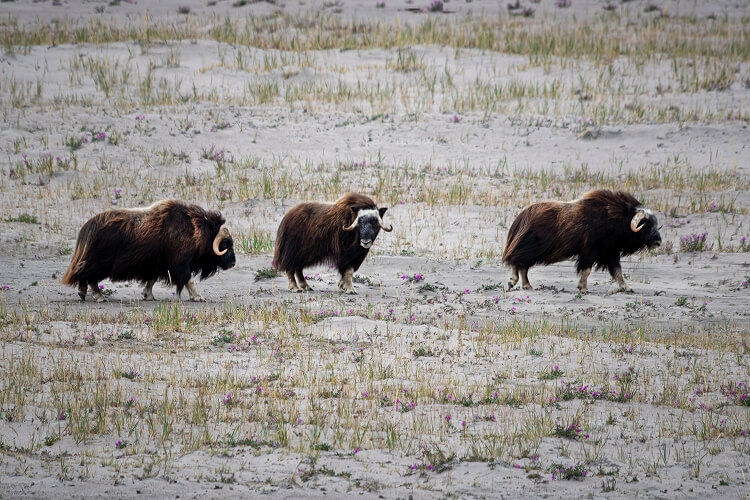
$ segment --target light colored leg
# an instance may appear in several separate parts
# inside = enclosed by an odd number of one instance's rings
[[[302,291],[312,291],[312,289],[306,281],[303,272],[303,270],[297,270],[295,273],[296,278]]]
[[[156,280],[150,280],[146,282],[142,292],[142,296],[144,300],[155,300],[152,290],[154,284],[155,284]]]
[[[87,286],[85,282],[80,282],[78,288],[78,294],[81,300],[84,301],[86,296],[87,290]]]
[[[339,287],[344,293],[351,294],[356,294],[356,291],[353,285],[353,275],[354,271],[351,267],[342,275],[342,279],[339,283]]]
[[[518,268],[515,266],[511,266],[511,274],[508,281],[507,290],[509,290],[513,288],[517,283],[519,279],[519,277]]]
[[[288,289],[292,292],[300,292],[301,290],[299,289],[295,280],[294,272],[290,270],[286,272],[286,274],[288,278],[289,283],[288,285]]]
[[[529,282],[528,279],[527,275],[528,271],[528,268],[524,269],[519,269],[520,277],[521,277],[522,287],[525,290],[533,290],[533,288]]]
[[[587,280],[591,272],[591,268],[588,268],[581,271],[579,281],[578,288],[581,293],[588,293],[587,284]]]
[[[618,290],[616,291],[623,292],[631,292],[631,289],[625,281],[622,271],[622,269],[618,267],[615,271],[613,275],[614,280],[618,283]]]
[[[94,298],[99,303],[107,301],[106,297],[102,294],[99,288],[99,284],[97,283],[90,283],[89,286],[91,292],[92,298]]]
[[[204,302],[205,300],[197,291],[193,279],[191,278],[186,285],[186,287],[189,293],[191,301]]]

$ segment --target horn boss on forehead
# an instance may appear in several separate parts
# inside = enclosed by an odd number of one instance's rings
[[[632,254],[644,248],[652,248],[662,243],[655,215],[630,194],[622,191],[596,190],[586,193],[582,198],[569,202],[549,201],[532,204],[521,211],[509,228],[503,260],[512,269],[507,288],[512,288],[521,278],[523,289],[532,289],[527,276],[528,269],[535,265],[545,265],[575,258],[579,275],[578,289],[583,292],[587,292],[587,280],[592,268],[607,269],[619,286],[619,291],[631,291],[622,274],[619,257]]]
[[[202,280],[221,270],[234,267],[235,261],[232,238],[221,214],[215,211],[207,211],[197,205],[171,199],[157,202],[149,207],[143,208],[109,210],[96,215],[87,221],[80,230],[72,260],[62,280],[65,285],[78,286],[80,299],[85,300],[88,288],[96,301],[106,300],[99,290],[99,281],[108,278],[113,281],[137,280],[144,283],[143,298],[153,300],[152,288],[157,280],[176,287],[178,297],[186,286],[192,300],[199,301],[204,300],[195,288],[192,277],[199,274]]]
[[[388,208],[378,208],[374,201],[367,196],[357,193],[348,193],[333,203],[305,202],[294,206],[285,214],[278,228],[274,256],[274,265],[277,271],[287,273],[290,291],[311,290],[303,275],[304,268],[328,262],[335,265],[341,276],[338,288],[347,293],[356,293],[352,281],[353,273],[360,267],[381,229],[390,232],[393,228],[384,224],[382,218]]]

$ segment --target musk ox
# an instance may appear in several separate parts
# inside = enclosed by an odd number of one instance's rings
[[[520,275],[523,289],[532,290],[527,275],[528,269],[537,264],[547,265],[575,257],[579,276],[578,290],[587,292],[587,280],[593,266],[602,271],[605,267],[619,286],[619,291],[631,291],[623,277],[619,257],[632,254],[644,248],[652,248],[661,245],[661,238],[655,215],[630,194],[621,191],[595,190],[584,194],[582,198],[569,202],[550,201],[533,204],[527,207],[516,217],[509,230],[503,260],[512,269],[508,284],[509,290],[517,283]]]
[[[303,269],[313,265],[328,263],[335,265],[341,276],[338,286],[340,290],[350,294],[356,293],[352,281],[353,274],[362,264],[380,230],[391,232],[393,226],[385,227],[382,218],[388,208],[378,208],[374,201],[365,195],[354,193],[347,193],[332,204],[328,203],[311,202],[301,203],[291,208],[284,216],[278,229],[275,245],[274,266],[277,271],[285,272],[288,278],[290,291],[312,290],[303,275]]]
[[[192,276],[199,273],[202,280],[211,276],[220,268],[226,270],[236,265],[232,237],[224,224],[225,220],[219,212],[205,210],[199,206],[172,199],[157,202],[146,208],[117,209],[105,211],[89,219],[81,228],[71,262],[61,281],[65,285],[78,286],[79,297],[85,301],[87,286],[91,291],[92,296],[98,303],[106,300],[99,288],[99,281],[108,278],[113,281],[139,280],[145,284],[142,295],[145,300],[155,300],[151,289],[157,280],[175,286],[179,298],[183,287],[187,287],[191,301],[204,301],[195,288]]]

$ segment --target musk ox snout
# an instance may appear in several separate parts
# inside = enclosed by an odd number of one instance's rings
[[[661,245],[662,241],[661,237],[658,231],[656,231],[648,246],[651,248],[659,247]]]

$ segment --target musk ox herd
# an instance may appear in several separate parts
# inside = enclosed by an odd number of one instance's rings
[[[114,209],[97,214],[86,222],[80,229],[71,262],[61,281],[66,285],[77,286],[79,298],[84,301],[89,289],[95,301],[106,301],[98,283],[107,278],[113,281],[140,281],[144,286],[141,298],[154,301],[152,289],[157,280],[175,288],[179,298],[183,288],[187,288],[191,301],[203,301],[194,284],[193,277],[207,278],[222,270],[231,269],[236,263],[232,237],[221,214],[183,201],[167,199],[144,208]],[[631,292],[623,277],[620,258],[643,249],[659,246],[661,242],[656,216],[629,193],[596,189],[571,202],[547,201],[533,204],[520,211],[509,229],[502,261],[512,270],[507,287],[510,291],[521,280],[523,289],[532,290],[527,274],[530,267],[574,259],[579,276],[578,289],[587,293],[587,280],[592,268],[608,271],[618,286],[618,291]],[[286,274],[290,292],[312,291],[303,274],[305,268],[321,264],[334,265],[341,277],[337,286],[343,293],[356,294],[352,275],[360,268],[381,229],[389,233],[393,228],[382,220],[388,208],[378,206],[371,198],[359,193],[347,193],[333,203],[308,202],[295,205],[283,217],[277,231],[273,264],[276,270]]]

